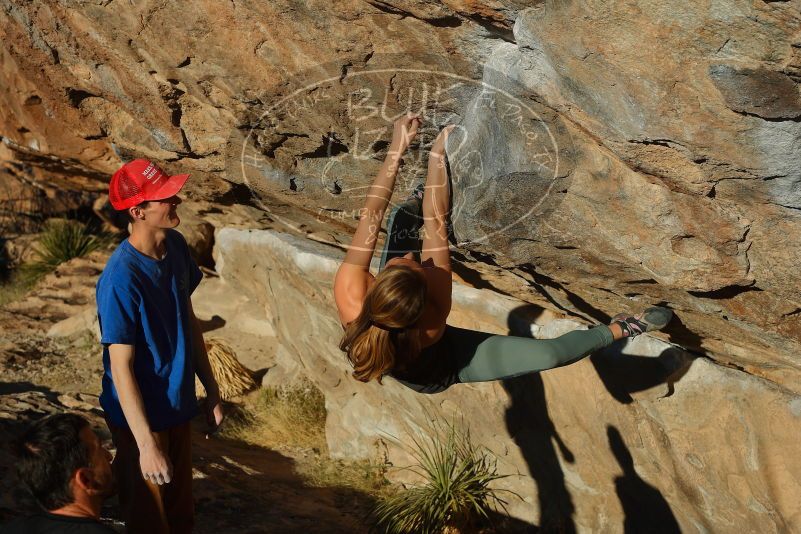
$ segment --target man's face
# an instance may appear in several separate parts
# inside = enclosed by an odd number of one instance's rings
[[[89,452],[89,459],[91,476],[93,483],[93,489],[101,496],[106,497],[114,494],[114,479],[111,464],[112,455],[102,445],[101,441],[93,430],[88,425],[81,430],[80,437]]]
[[[183,201],[176,195],[166,199],[148,201],[147,205],[139,208],[143,217],[141,221],[151,228],[158,229],[165,229],[174,228],[179,225],[180,221],[176,211],[177,205]]]

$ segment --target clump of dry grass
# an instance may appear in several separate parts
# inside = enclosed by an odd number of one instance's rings
[[[326,417],[325,400],[321,391],[309,381],[305,381],[293,387],[263,388],[245,400],[242,409],[227,426],[226,432],[230,437],[254,444],[274,448],[296,448],[307,449],[319,453],[327,453],[325,434],[325,421]]]
[[[206,348],[214,377],[218,382],[221,398],[227,400],[243,394],[256,388],[256,384],[251,371],[239,362],[233,349],[228,344],[221,340],[212,338],[205,341]],[[200,381],[196,377],[196,389],[199,395],[205,396],[206,392]]]
[[[326,412],[324,395],[314,384],[306,380],[290,387],[263,388],[246,398],[241,409],[230,416],[227,424],[222,431],[225,437],[285,452],[295,459],[297,472],[311,485],[320,487],[331,486],[352,488],[369,494],[380,494],[387,491],[389,484],[385,477],[385,463],[376,461],[346,461],[329,458],[325,432]]]

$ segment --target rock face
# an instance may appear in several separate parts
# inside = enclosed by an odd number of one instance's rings
[[[561,296],[562,306],[599,318],[631,299],[670,303],[696,338],[674,330],[673,339],[798,390],[798,315],[797,232],[801,177],[795,164],[801,147],[797,62],[798,14],[786,5],[753,6],[736,3],[713,7],[699,2],[669,12],[640,5],[599,2],[557,7],[547,3],[521,13],[514,26],[515,44],[497,45],[488,61],[484,80],[520,97],[539,119],[527,133],[540,136],[528,147],[513,114],[503,113],[505,97],[483,91],[466,114],[466,133],[452,142],[476,151],[454,167],[460,187],[460,203],[469,207],[455,223],[459,238],[524,270],[536,269],[533,279]],[[498,207],[504,189],[519,197]],[[571,294],[590,304],[583,308],[568,301]],[[569,26],[574,37],[566,43],[563,31]],[[524,160],[524,152],[542,155]]]
[[[491,423],[481,439],[525,477],[508,482],[531,500],[514,513],[545,524],[570,516],[578,527],[616,530],[648,496],[663,513],[666,508],[646,483],[659,487],[683,529],[737,531],[741,524],[760,531],[798,529],[798,466],[781,453],[795,443],[801,376],[801,302],[799,298],[801,157],[801,3],[728,0],[661,5],[644,0],[575,2],[374,0],[241,2],[140,0],[128,2],[0,1],[0,197],[17,213],[60,202],[65,209],[92,205],[121,161],[143,156],[161,161],[169,172],[192,172],[185,209],[197,254],[209,267],[212,244],[228,276],[257,296],[276,291],[270,320],[281,342],[282,363],[268,381],[303,371],[320,385],[329,399],[331,448],[344,456],[366,456],[381,429],[401,433],[402,420],[419,427],[421,404],[438,413],[462,412]],[[330,276],[334,257],[286,237],[228,234],[229,243],[212,242],[211,227],[273,228],[336,246],[346,244],[366,191],[386,152],[392,120],[407,109],[422,113],[426,128],[405,159],[396,188],[397,201],[424,177],[428,144],[442,124],[459,123],[448,147],[452,177],[455,273],[465,283],[519,299],[490,319],[486,310],[464,304],[453,320],[506,332],[504,319],[521,302],[577,319],[603,321],[620,310],[662,302],[678,314],[665,339],[703,357],[689,366],[669,348],[649,347],[643,368],[613,370],[624,361],[605,357],[515,384],[462,388],[435,398],[418,398],[392,384],[380,389],[351,382],[335,347],[340,332],[332,311]],[[665,384],[664,372],[683,374],[675,386],[655,388],[648,370],[659,369],[657,383]],[[0,224],[22,234],[18,218],[3,213]],[[530,409],[541,433],[516,421]]]
[[[123,160],[142,155],[195,174],[187,194],[218,207],[246,202],[269,212],[289,206],[282,220],[296,229],[329,233],[342,243],[386,148],[392,118],[407,108],[424,113],[426,124],[419,148],[410,153],[399,181],[398,198],[423,178],[427,143],[442,123],[458,122],[462,127],[449,147],[454,185],[454,224],[466,263],[498,265],[506,270],[521,300],[558,307],[577,316],[601,320],[633,301],[666,303],[680,313],[681,326],[670,331],[674,342],[799,392],[801,333],[798,263],[800,112],[799,2],[686,2],[669,10],[643,2],[604,1],[579,3],[381,1],[244,4],[196,0],[180,4],[141,0],[122,9],[112,3],[2,2],[0,133],[4,139],[5,181],[25,180],[63,199],[68,191],[102,191],[107,175]]]
[[[245,294],[266,308],[281,344],[276,365],[264,379],[269,384],[285,384],[306,375],[326,393],[328,447],[340,457],[370,457],[383,450],[395,466],[408,465],[410,438],[430,432],[430,417],[446,417],[468,426],[475,441],[488,447],[499,459],[499,472],[510,475],[498,485],[518,493],[523,499],[510,498],[510,512],[547,530],[602,532],[641,531],[678,524],[686,532],[787,532],[801,527],[799,460],[787,445],[796,441],[801,409],[801,399],[765,380],[700,359],[656,338],[643,336],[623,347],[618,346],[568,367],[497,383],[458,385],[437,395],[419,395],[388,378],[383,385],[353,381],[345,357],[336,347],[343,332],[333,309],[331,281],[342,254],[335,249],[274,231],[223,229],[216,234],[218,270],[234,294]],[[582,325],[510,298],[456,284],[452,324],[499,333],[528,331],[538,337],[551,338]]]

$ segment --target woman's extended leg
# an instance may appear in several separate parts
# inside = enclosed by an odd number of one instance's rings
[[[495,335],[450,327],[451,354],[458,355],[459,382],[482,382],[515,377],[523,374],[545,370],[570,364],[583,358],[593,352],[612,344],[616,337],[631,337],[664,328],[672,318],[672,311],[666,308],[655,306],[636,316],[621,314],[612,318],[616,334],[607,325],[599,325],[586,330],[575,330],[554,339],[535,339],[526,337]]]
[[[452,350],[459,351],[464,355],[466,364],[459,370],[458,379],[463,383],[499,380],[567,365],[579,360],[593,352],[609,345],[615,340],[609,326],[600,325],[586,330],[575,330],[554,339],[537,339],[514,336],[494,335],[457,328],[452,338],[457,344]]]

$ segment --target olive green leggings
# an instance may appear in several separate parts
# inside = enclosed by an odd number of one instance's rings
[[[574,330],[554,339],[535,339],[521,336],[499,335],[459,328],[447,324],[445,333],[437,343],[424,349],[420,361],[431,367],[431,373],[423,370],[413,373],[417,377],[400,380],[407,385],[421,392],[432,393],[441,391],[458,382],[478,382],[498,380],[567,365],[579,360],[593,352],[611,344],[614,340],[611,330],[606,325],[599,325],[587,330]],[[410,200],[392,210],[388,220],[389,233],[381,257],[380,270],[387,261],[410,251],[416,253],[420,250],[417,232],[422,222],[419,200]]]
[[[451,345],[446,350],[456,352],[462,362],[457,373],[458,381],[463,383],[488,381],[511,378],[524,374],[546,370],[571,364],[598,350],[611,344],[614,340],[611,330],[606,325],[600,325],[586,330],[575,330],[553,339],[537,339],[508,335],[495,335],[463,329],[459,329],[450,337]]]

